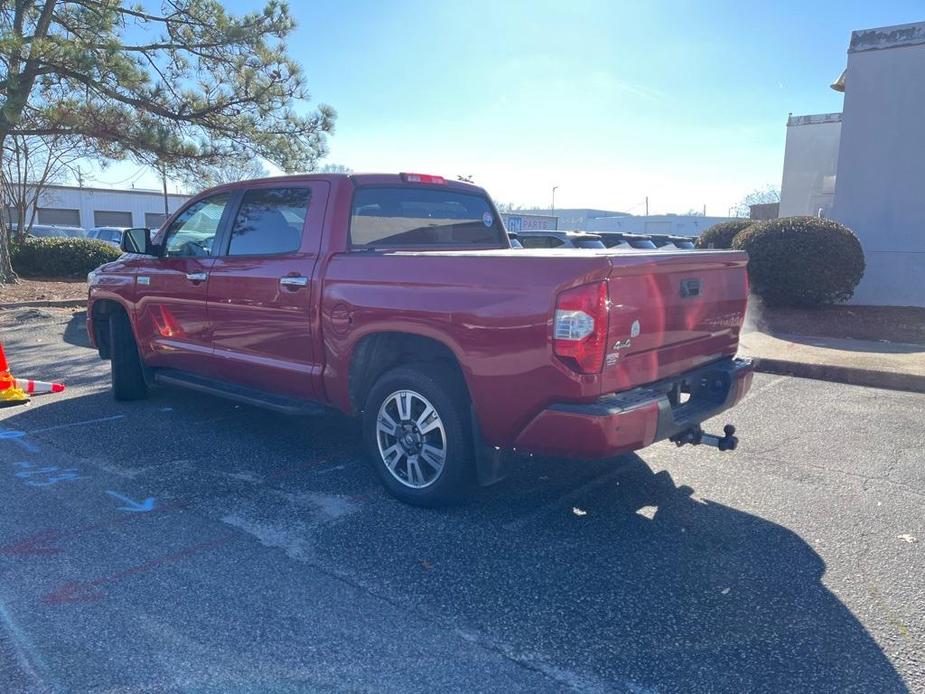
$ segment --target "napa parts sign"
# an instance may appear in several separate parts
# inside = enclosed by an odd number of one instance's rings
[[[555,216],[503,213],[502,217],[507,231],[512,232],[540,230],[557,230],[558,218]]]

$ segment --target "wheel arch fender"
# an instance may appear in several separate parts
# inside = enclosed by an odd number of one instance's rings
[[[458,345],[451,346],[439,336],[401,330],[369,330],[355,340],[350,353],[347,382],[350,412],[358,414],[362,412],[369,390],[381,375],[398,366],[418,362],[444,361],[453,370],[468,398],[468,416],[478,482],[483,487],[504,479],[509,466],[505,464],[506,456],[498,449],[487,444],[482,436],[477,407],[467,382],[467,373],[458,353]]]
[[[114,312],[122,310],[128,317],[137,341],[136,328],[132,319],[132,308],[119,296],[114,294],[96,295],[88,307],[87,319],[89,336],[92,344],[97,348],[101,358],[108,360],[111,356],[111,348],[109,334],[109,318]]]
[[[356,414],[362,411],[367,394],[377,379],[385,372],[397,366],[419,362],[445,362],[453,371],[469,394],[466,375],[457,345],[451,345],[445,336],[426,331],[390,328],[378,330],[371,329],[355,336],[348,353],[346,375],[349,412]]]

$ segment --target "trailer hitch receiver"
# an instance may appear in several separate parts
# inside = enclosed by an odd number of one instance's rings
[[[686,444],[695,445],[703,444],[715,447],[722,451],[733,451],[737,448],[738,440],[734,435],[736,430],[732,424],[726,424],[723,429],[723,435],[722,437],[705,433],[699,425],[690,428],[669,438],[679,447]]]

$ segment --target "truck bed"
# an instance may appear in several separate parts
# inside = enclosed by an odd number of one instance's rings
[[[326,391],[335,403],[349,410],[349,393],[344,385],[349,355],[363,335],[381,330],[438,336],[456,354],[463,370],[481,430],[487,441],[498,446],[507,441],[537,413],[553,402],[589,402],[611,392],[654,382],[734,354],[745,311],[747,292],[746,255],[738,251],[660,251],[505,249],[497,250],[384,251],[336,254],[326,268],[322,300],[322,329],[329,357],[324,376]],[[601,280],[609,282],[609,341],[602,373],[578,374],[553,354],[551,330],[557,295],[566,289]],[[343,323],[347,314],[358,328]]]

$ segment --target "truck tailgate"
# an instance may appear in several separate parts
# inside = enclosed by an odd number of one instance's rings
[[[612,267],[609,281],[610,317],[601,392],[607,393],[657,381],[735,353],[747,303],[748,285],[746,269],[747,255],[740,251],[684,251],[676,254],[616,255],[611,256]]]

